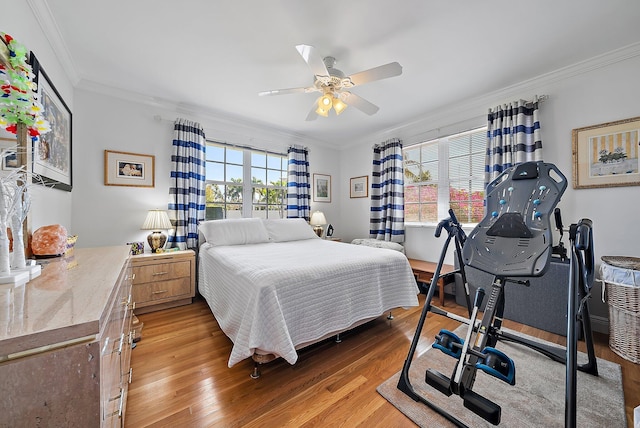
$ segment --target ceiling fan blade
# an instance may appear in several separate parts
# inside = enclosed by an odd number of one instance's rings
[[[314,75],[319,76],[329,76],[329,73],[323,60],[321,56],[313,46],[301,44],[296,46],[296,48],[307,64],[308,64]]]
[[[341,93],[341,97],[347,105],[352,106],[360,110],[368,115],[372,115],[376,113],[380,108],[361,97],[357,95],[347,91]]]
[[[345,80],[349,79],[353,86],[359,85],[370,82],[397,76],[402,74],[402,66],[397,62],[393,62],[388,64],[369,69],[346,77]]]
[[[321,98],[319,96],[314,103],[305,120],[308,121],[312,121],[316,120],[318,115],[317,114],[316,112],[318,100]]]
[[[259,96],[263,96],[282,95],[296,93],[307,93],[317,91],[318,89],[314,87],[299,87],[297,88],[278,89],[274,90],[264,91],[258,93]]]

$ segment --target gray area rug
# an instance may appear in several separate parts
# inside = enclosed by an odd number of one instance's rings
[[[506,342],[499,342],[496,347],[514,360],[516,367],[516,385],[512,386],[482,372],[478,371],[473,390],[501,406],[502,414],[500,427],[563,427],[565,403],[565,366],[552,360],[522,345]],[[598,378],[578,371],[577,384],[577,427],[589,427],[626,428],[621,368],[618,364],[598,359]],[[424,382],[426,368],[436,369],[447,376],[451,376],[456,360],[431,347],[426,353],[414,359],[409,374],[411,384],[417,393],[433,402],[471,427],[491,427],[494,426],[463,406],[463,400],[458,396],[447,397]],[[422,403],[415,401],[397,389],[399,372],[377,387],[377,391],[411,420],[421,427],[452,427],[452,423]],[[466,324],[457,329],[455,333],[462,338],[466,330]],[[587,361],[586,355],[579,352],[578,363]],[[525,336],[533,340],[540,340]]]

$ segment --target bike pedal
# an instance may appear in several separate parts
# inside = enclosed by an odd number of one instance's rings
[[[425,377],[425,382],[440,392],[447,396],[452,396],[451,386],[451,382],[449,378],[441,373],[430,368],[426,370]]]

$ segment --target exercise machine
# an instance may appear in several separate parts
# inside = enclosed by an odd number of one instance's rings
[[[472,390],[478,371],[514,386],[516,379],[516,369],[514,361],[496,347],[499,341],[509,341],[522,344],[566,366],[565,389],[565,427],[576,427],[576,379],[578,370],[594,375],[598,374],[591,327],[588,302],[594,274],[592,223],[589,219],[583,219],[569,227],[569,249],[562,244],[563,228],[560,212],[556,207],[567,186],[567,179],[553,164],[541,162],[526,162],[507,169],[487,186],[485,203],[486,215],[467,237],[453,211],[449,210],[450,217],[440,222],[434,236],[440,237],[444,229],[448,234],[432,279],[421,314],[397,387],[412,399],[423,403],[459,427],[467,427],[465,423],[415,391],[409,378],[409,370],[429,312],[452,319],[468,326],[463,338],[448,330],[440,330],[432,346],[457,360],[450,377],[429,367],[425,374],[425,383],[446,396],[457,395],[462,399],[465,407],[496,426],[501,420],[501,406]],[[521,278],[543,276],[554,256],[571,259],[567,289],[567,346],[561,350],[501,329],[505,302],[505,288],[509,286],[529,286],[529,281]],[[468,318],[448,312],[431,304],[444,259],[452,239],[455,244],[457,260],[465,290]],[[465,265],[477,268],[494,276],[487,293],[481,286],[477,290],[472,304],[464,269]],[[579,325],[586,344],[588,361],[581,365],[577,364],[577,346]],[[552,212],[561,237],[558,246],[553,246]],[[481,318],[480,309],[486,296],[487,301]]]

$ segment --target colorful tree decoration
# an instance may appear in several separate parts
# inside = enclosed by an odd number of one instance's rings
[[[25,124],[33,141],[37,141],[39,136],[50,131],[50,123],[42,117],[43,109],[42,104],[38,101],[37,86],[34,80],[35,76],[31,67],[27,62],[27,50],[12,37],[5,33],[0,32],[1,42],[8,48],[7,62],[0,62],[0,126],[10,132],[17,133],[17,124]]]

